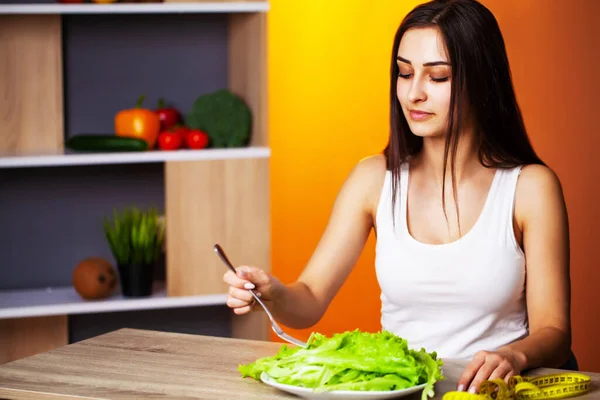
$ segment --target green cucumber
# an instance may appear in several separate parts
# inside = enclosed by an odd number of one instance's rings
[[[95,135],[76,135],[71,137],[66,141],[65,145],[70,149],[78,151],[96,151],[109,152],[132,151],[144,151],[148,149],[147,142],[139,138],[127,137],[123,137],[111,135]]]

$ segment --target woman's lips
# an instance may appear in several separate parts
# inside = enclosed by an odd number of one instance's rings
[[[419,110],[409,110],[410,118],[415,121],[422,121],[428,118],[434,114],[423,111]]]

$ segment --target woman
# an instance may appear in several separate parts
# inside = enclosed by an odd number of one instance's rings
[[[534,366],[560,367],[570,356],[570,289],[568,221],[561,186],[555,174],[539,159],[530,145],[513,89],[504,41],[494,16],[484,6],[473,0],[431,1],[415,8],[402,22],[395,37],[391,63],[391,135],[383,154],[367,157],[352,170],[338,195],[326,230],[311,259],[296,282],[286,285],[256,266],[241,266],[237,275],[227,271],[223,279],[230,287],[227,303],[237,315],[249,312],[254,304],[247,288],[255,288],[268,301],[277,319],[289,327],[304,328],[316,324],[354,266],[372,228],[376,234],[376,272],[382,292],[381,327],[407,339],[410,347],[436,351],[442,358],[464,358],[470,360],[459,381],[457,390],[475,391],[485,379],[508,378]]]

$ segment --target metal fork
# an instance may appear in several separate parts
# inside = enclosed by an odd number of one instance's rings
[[[252,295],[256,301],[260,304],[265,311],[267,315],[270,320],[272,329],[279,337],[288,342],[296,345],[302,347],[307,347],[307,343],[299,340],[291,336],[284,332],[281,328],[276,322],[268,308],[264,304],[256,293],[252,290],[248,290]],[[236,274],[238,273],[232,264],[219,244],[214,244],[214,250],[229,269],[230,269]]]

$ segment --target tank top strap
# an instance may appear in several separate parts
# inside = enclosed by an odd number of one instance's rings
[[[490,207],[487,213],[484,225],[483,230],[494,236],[494,240],[499,240],[505,245],[519,247],[515,239],[513,222],[514,220],[514,207],[517,181],[521,171],[521,165],[513,168],[500,168],[497,173],[496,182],[496,186],[490,194]]]
[[[399,221],[403,227],[406,225],[407,205],[407,201],[409,173],[409,164],[407,160],[401,164],[400,173],[400,177],[399,194],[398,198],[400,205],[400,216]]]

